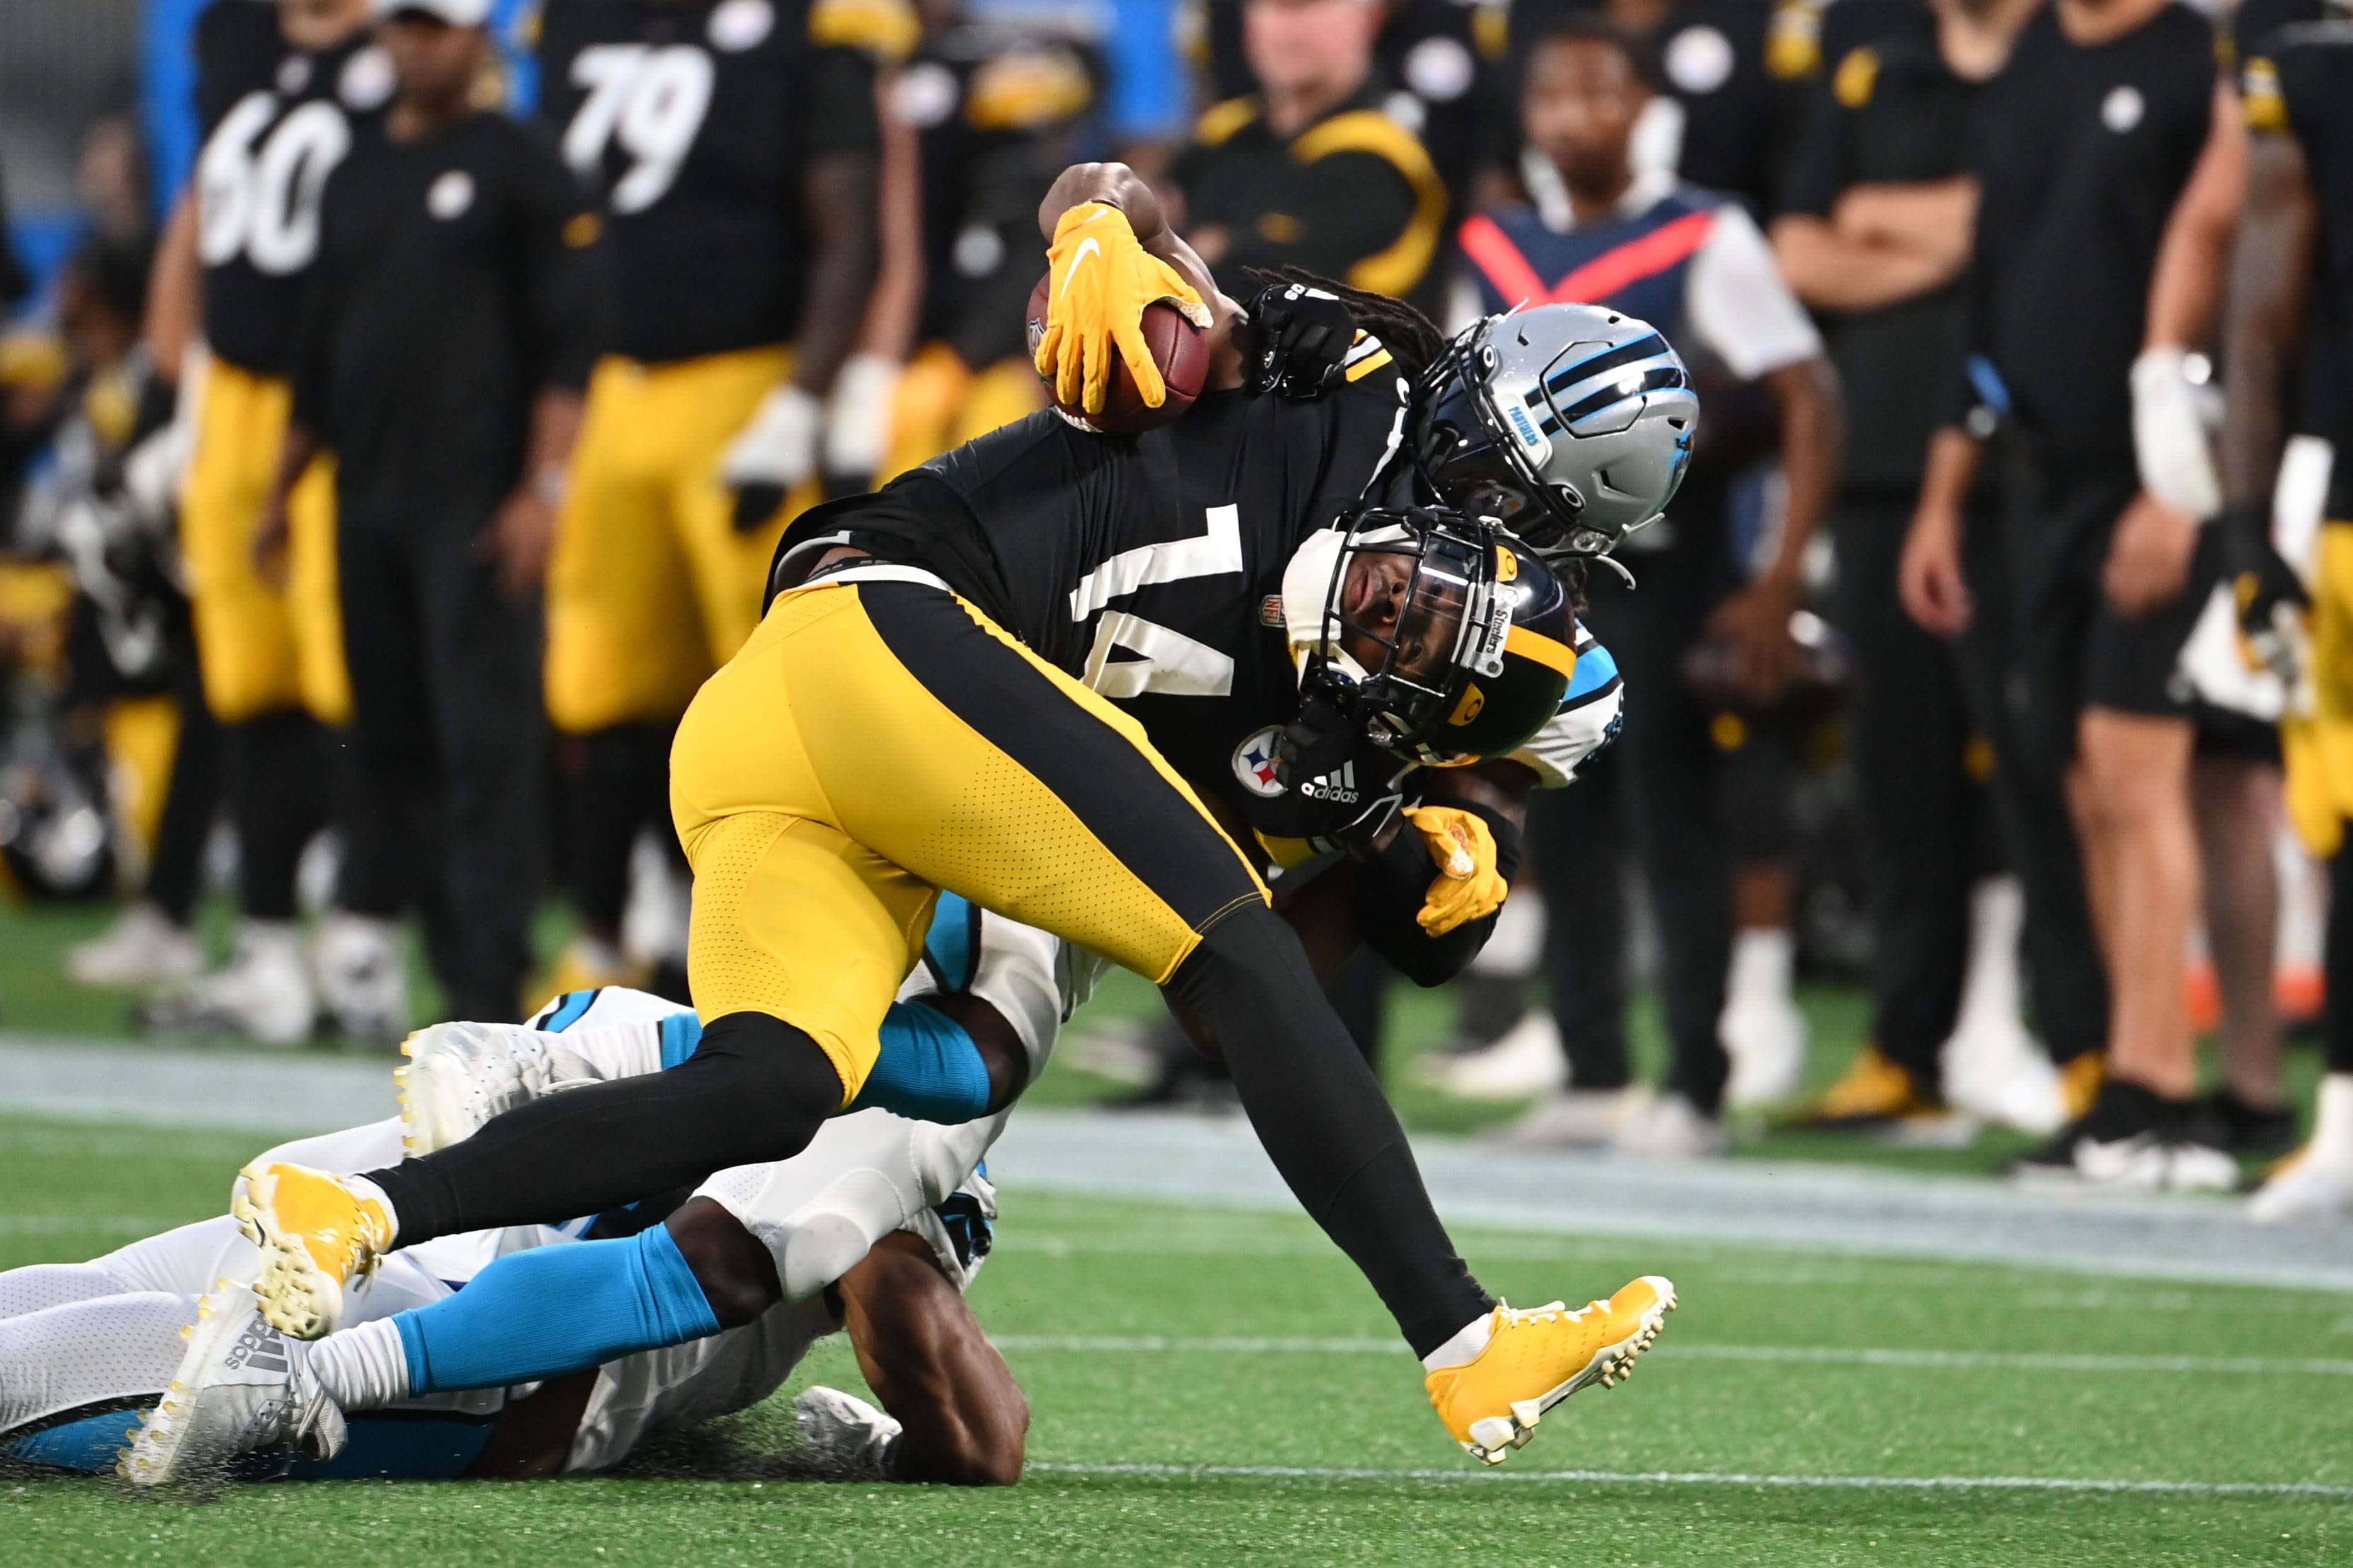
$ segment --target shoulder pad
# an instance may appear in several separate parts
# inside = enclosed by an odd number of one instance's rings
[[[1195,139],[1200,146],[1220,145],[1258,118],[1260,111],[1258,100],[1252,96],[1226,100],[1214,105],[1203,112],[1196,125]]]
[[[922,26],[908,0],[815,0],[808,12],[808,38],[821,47],[851,47],[869,53],[882,62],[894,64],[906,58],[922,38]]]

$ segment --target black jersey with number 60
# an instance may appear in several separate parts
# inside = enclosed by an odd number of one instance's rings
[[[541,116],[571,167],[602,195],[614,280],[611,346],[639,361],[670,361],[785,342],[796,335],[807,252],[805,174],[813,160],[833,153],[872,153],[878,146],[872,51],[892,47],[885,33],[904,6],[851,0],[550,0],[541,24]]]
[[[277,7],[264,0],[217,0],[200,16],[195,31],[197,106],[204,139],[193,179],[206,336],[213,353],[242,368],[264,374],[283,374],[304,273],[318,255],[320,198],[329,174],[379,117],[394,86],[390,63],[364,28],[339,45],[315,51],[294,48],[280,34]]]
[[[1298,695],[1280,605],[1283,572],[1301,542],[1358,500],[1398,445],[1406,389],[1385,352],[1368,339],[1358,346],[1358,378],[1312,403],[1235,391],[1207,394],[1176,423],[1134,438],[1089,434],[1050,411],[1018,421],[905,474],[881,492],[809,511],[786,533],[782,553],[810,562],[828,542],[854,543],[880,557],[932,570],[1029,648],[1134,713],[1169,763],[1191,779],[1273,795],[1271,766],[1251,784],[1236,772],[1250,735],[1295,713]]]

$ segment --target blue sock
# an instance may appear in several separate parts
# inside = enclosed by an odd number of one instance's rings
[[[987,1112],[990,1093],[988,1072],[970,1035],[962,1026],[937,1010],[918,1003],[893,1003],[882,1026],[878,1058],[850,1110],[879,1107],[913,1119],[953,1125],[970,1121]]]
[[[665,1226],[657,1226],[633,1237],[534,1248],[500,1258],[453,1297],[394,1316],[406,1354],[411,1394],[507,1385],[588,1368],[635,1352],[681,1343],[719,1332],[720,1327],[701,1286]]]

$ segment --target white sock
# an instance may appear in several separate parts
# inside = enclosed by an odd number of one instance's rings
[[[1421,1360],[1428,1373],[1467,1364],[1482,1353],[1491,1340],[1493,1313],[1490,1311],[1473,1320]]]
[[[404,1342],[393,1319],[384,1317],[331,1334],[310,1347],[306,1369],[330,1398],[344,1413],[381,1408],[410,1398],[410,1382]]]
[[[1792,996],[1795,948],[1794,933],[1783,928],[1745,928],[1736,932],[1728,982],[1728,1004],[1734,1005],[1748,1003],[1788,1004]]]
[[[2333,1072],[2325,1076],[2319,1087],[2315,1127],[2309,1145],[2315,1153],[2337,1161],[2353,1163],[2353,1074]]]

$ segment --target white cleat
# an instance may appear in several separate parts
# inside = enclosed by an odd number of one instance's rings
[[[398,921],[335,911],[324,918],[311,947],[321,1002],[339,1032],[353,1038],[392,1044],[407,1034],[410,1005],[407,970]]]
[[[1794,1097],[1800,1087],[1810,1033],[1809,1021],[1788,994],[1739,997],[1726,1006],[1718,1023],[1719,1035],[1732,1063],[1725,1092],[1726,1104],[1736,1108],[1770,1104]]]
[[[801,1433],[821,1461],[848,1472],[879,1475],[884,1473],[892,1447],[901,1435],[902,1426],[896,1419],[846,1393],[819,1384],[803,1391],[795,1400],[795,1415]]]
[[[1653,1101],[1646,1086],[1634,1085],[1620,1089],[1596,1090],[1564,1089],[1535,1106],[1501,1132],[1500,1141],[1516,1147],[1554,1150],[1603,1149],[1612,1146],[1630,1123],[1647,1115]]]
[[[400,1049],[409,1060],[396,1071],[406,1154],[412,1159],[468,1139],[495,1117],[549,1091],[558,1081],[546,1033],[522,1026],[458,1021],[437,1025],[410,1035]]]
[[[244,1455],[301,1455],[325,1459],[341,1451],[348,1434],[343,1415],[307,1373],[308,1345],[286,1337],[262,1321],[252,1288],[225,1281],[200,1300],[197,1321],[184,1332],[188,1343],[181,1364],[157,1405],[147,1413],[119,1458],[118,1474],[135,1487],[183,1484],[206,1488],[230,1478]]]
[[[1503,1036],[1482,1049],[1458,1054],[1436,1053],[1423,1057],[1417,1065],[1417,1071],[1427,1087],[1460,1098],[1486,1101],[1517,1100],[1555,1092],[1567,1082],[1567,1062],[1553,1016],[1546,1010],[1532,1010]]]
[[[1679,1162],[1694,1162],[1721,1158],[1730,1152],[1730,1138],[1722,1120],[1705,1115],[1683,1095],[1669,1094],[1661,1097],[1639,1114],[1629,1118],[1611,1144],[1614,1152],[1645,1159]]]
[[[190,980],[203,970],[203,947],[195,933],[170,920],[153,904],[142,901],[124,910],[103,933],[71,947],[66,954],[64,968],[68,977],[80,984],[118,987],[162,985]]]
[[[2036,1136],[2051,1136],[2066,1123],[2067,1110],[2059,1076],[2042,1047],[2015,1017],[1964,1023],[1942,1047],[1942,1077],[1948,1103],[1987,1121]]]
[[[303,954],[299,932],[291,922],[247,921],[228,964],[150,1003],[142,1014],[145,1026],[157,1031],[240,1035],[267,1045],[297,1045],[308,1040],[317,1018],[317,1005],[311,976]]]
[[[2353,1151],[2327,1150],[2309,1145],[2274,1172],[2250,1199],[2248,1216],[2258,1223],[2328,1223],[2353,1219]]]

